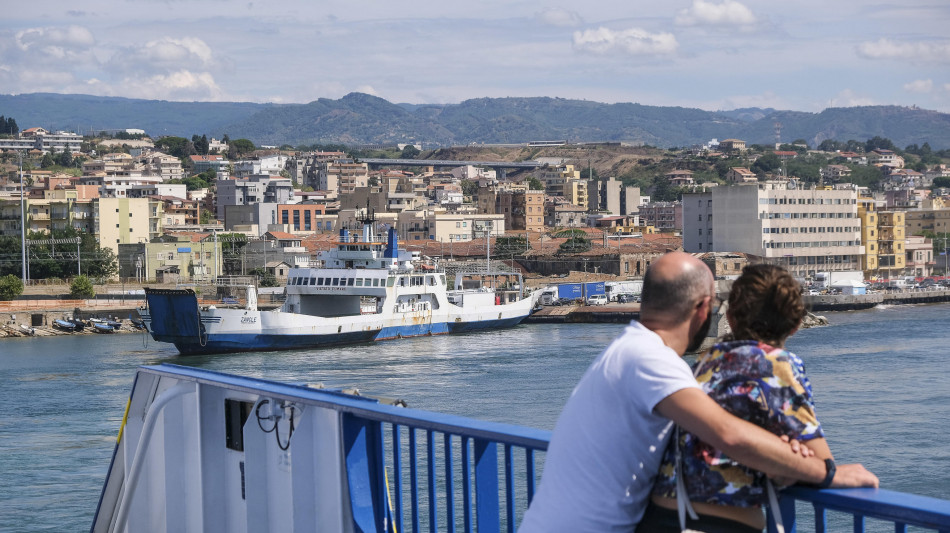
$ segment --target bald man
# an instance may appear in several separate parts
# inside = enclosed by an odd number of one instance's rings
[[[564,406],[551,438],[539,489],[520,526],[519,533],[632,531],[642,517],[664,451],[672,431],[672,421],[742,463],[773,476],[817,484],[827,482],[836,487],[877,486],[877,478],[860,465],[839,465],[835,473],[820,459],[766,431],[727,413],[702,391],[682,355],[699,348],[707,334],[717,302],[713,277],[707,266],[689,254],[675,252],[664,255],[652,264],[645,275],[639,322],[633,321],[591,365]]]

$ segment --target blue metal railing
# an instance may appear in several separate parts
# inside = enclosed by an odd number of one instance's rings
[[[303,387],[165,364],[143,368],[150,372],[337,410],[343,414],[344,449],[354,521],[358,531],[402,532],[443,531],[514,532],[525,509],[533,497],[538,476],[537,452],[546,450],[551,435],[548,431],[374,403],[361,399]],[[889,523],[899,533],[912,526],[950,533],[950,501],[878,489],[817,490],[795,487],[784,490],[780,500],[786,531],[796,532],[796,504],[814,506],[816,533],[828,531],[827,511],[852,515],[854,532],[865,532],[867,519]]]

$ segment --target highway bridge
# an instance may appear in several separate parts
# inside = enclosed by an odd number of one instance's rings
[[[468,165],[497,169],[524,169],[533,170],[545,165],[536,161],[509,162],[501,161],[466,161],[444,160],[414,159],[388,159],[362,158],[357,160],[367,164],[371,167],[388,166],[422,166],[445,167],[458,167]]]

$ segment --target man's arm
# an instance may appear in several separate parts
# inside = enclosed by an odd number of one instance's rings
[[[791,450],[790,446],[775,435],[755,425],[735,417],[723,409],[699,388],[685,388],[668,396],[658,403],[655,410],[659,413],[746,466],[763,472],[772,477],[787,478],[809,483],[819,484],[826,476],[826,468],[823,460],[818,457],[805,458]],[[862,465],[839,465],[831,487],[878,487],[878,479]]]

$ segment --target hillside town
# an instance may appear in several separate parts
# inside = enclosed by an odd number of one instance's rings
[[[165,137],[152,140],[141,130],[130,129],[94,137],[30,127],[21,131],[0,117],[8,132],[0,137],[0,274],[15,275],[28,283],[86,275],[100,282],[115,278],[137,283],[187,283],[234,275],[257,275],[262,285],[282,286],[291,268],[308,266],[337,240],[340,230],[357,228],[370,216],[380,229],[393,227],[406,248],[443,263],[492,257],[533,276],[564,276],[580,272],[603,279],[637,279],[655,257],[674,249],[702,255],[720,278],[734,277],[745,263],[765,261],[782,264],[806,284],[833,271],[856,271],[869,281],[942,276],[948,271],[944,251],[950,231],[950,168],[927,145],[900,150],[879,138],[864,143],[828,141],[813,149],[802,143],[748,146],[740,139],[712,140],[703,146],[666,150],[645,148],[624,152],[621,143],[572,144],[565,141],[546,141],[514,147],[515,158],[495,161],[491,155],[453,161],[411,145],[302,150],[289,147],[257,147],[247,140]],[[591,167],[591,158],[610,150],[632,170],[610,176],[612,167]]]

